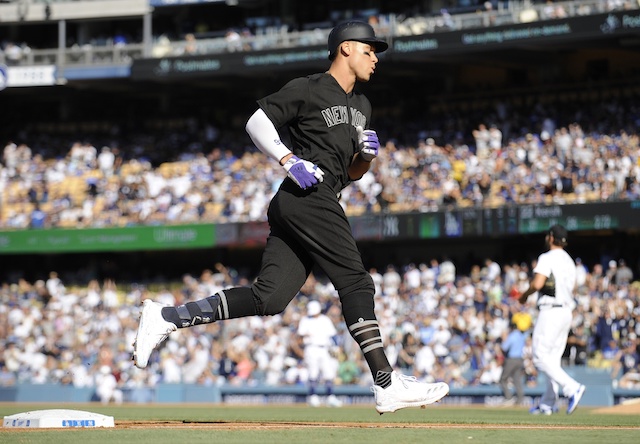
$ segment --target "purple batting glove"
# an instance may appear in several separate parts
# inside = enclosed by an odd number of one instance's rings
[[[379,152],[380,144],[377,134],[374,130],[365,130],[359,126],[357,128],[359,145],[360,147],[360,155],[364,161],[370,162],[377,157]]]
[[[290,159],[286,161],[283,167],[287,172],[289,178],[290,178],[302,189],[306,189],[320,182],[323,182],[323,178],[324,172],[316,165],[311,162],[301,159],[294,155]]]

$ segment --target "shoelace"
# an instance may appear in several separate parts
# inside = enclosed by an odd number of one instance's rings
[[[414,383],[419,383],[419,382],[415,376],[409,376],[400,374],[398,379],[402,382],[403,386],[408,389],[407,382]],[[427,386],[428,390],[428,394],[434,391],[438,388],[437,384],[428,384]]]
[[[414,383],[418,383],[418,381],[416,377],[414,376],[409,376],[400,374],[398,379],[401,381],[405,388],[408,388],[407,383],[408,382]]]
[[[171,327],[167,327],[166,331],[165,333],[161,335],[161,339],[160,342],[162,342],[167,339],[170,335],[170,334],[176,330]]]

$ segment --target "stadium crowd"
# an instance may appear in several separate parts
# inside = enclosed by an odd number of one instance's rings
[[[282,315],[264,318],[255,317],[213,324],[172,335],[144,372],[135,368],[130,358],[141,300],[149,298],[173,305],[198,300],[227,287],[246,284],[253,279],[219,263],[214,270],[203,270],[200,276],[185,275],[181,283],[166,286],[93,280],[88,285],[68,286],[53,270],[47,280],[0,282],[0,385],[58,383],[82,387],[108,383],[122,390],[178,382],[209,384],[305,384],[302,345],[295,332],[309,299],[319,300],[338,328],[335,364],[338,368],[337,384],[370,384],[369,375],[344,324],[334,289],[321,275],[312,277]],[[350,216],[368,212],[433,211],[458,207],[487,207],[534,203],[567,204],[640,199],[640,145],[635,88],[617,97],[599,98],[601,106],[591,107],[569,95],[552,104],[524,101],[519,109],[506,99],[490,110],[478,107],[464,115],[452,103],[431,105],[411,140],[399,140],[397,122],[380,120],[379,132],[386,142],[383,154],[364,178],[343,191],[341,201]],[[148,134],[129,143],[88,137],[69,144],[46,138],[6,141],[0,161],[0,230],[63,227],[109,227],[134,225],[265,220],[268,202],[284,177],[283,171],[251,146],[233,146],[208,125],[190,131],[163,131],[150,143]],[[434,259],[420,264],[394,264],[383,270],[369,270],[376,283],[377,311],[390,359],[396,367],[419,378],[445,381],[454,387],[498,383],[503,356],[499,345],[515,313],[524,312],[535,320],[535,305],[519,306],[516,295],[527,287],[532,264],[487,262],[473,266],[469,274],[459,274],[453,262]],[[587,266],[578,261],[579,288],[573,328],[565,356],[566,363],[610,368],[613,384],[626,388],[640,388],[640,286],[623,258]],[[528,384],[536,384],[537,375],[531,361],[529,344],[526,361]]]
[[[54,382],[82,387],[103,384],[124,392],[160,382],[194,382],[204,384],[305,384],[301,342],[294,332],[309,298],[320,300],[340,331],[335,354],[339,384],[371,384],[343,323],[334,290],[322,277],[311,278],[298,297],[282,315],[266,318],[249,318],[176,333],[154,357],[148,372],[135,369],[130,359],[140,303],[146,297],[172,304],[200,299],[226,287],[249,283],[252,278],[220,265],[197,276],[184,276],[182,284],[149,287],[139,283],[92,282],[67,288],[53,271],[48,280],[3,282],[0,291],[0,385]],[[444,129],[438,133],[419,130],[413,144],[387,136],[385,151],[366,178],[345,189],[341,199],[349,215],[380,211],[432,211],[455,206],[491,206],[530,203],[573,203],[639,199],[640,153],[638,134],[620,128],[635,127],[637,112],[613,101],[606,112],[581,119],[589,125],[558,123],[572,120],[547,118],[544,108],[534,107],[528,115],[529,125],[496,115],[471,130],[471,144],[445,114],[428,126]],[[177,132],[169,144],[121,150],[119,144],[106,145],[78,142],[66,147],[7,142],[0,165],[1,212],[0,229],[63,227],[103,227],[151,224],[264,220],[267,203],[285,174],[252,147],[205,149]],[[419,264],[397,264],[371,273],[377,284],[377,309],[389,356],[397,367],[420,378],[443,380],[455,387],[498,382],[503,357],[499,345],[514,313],[521,310],[514,297],[529,281],[531,264],[477,264],[468,275],[460,275],[452,262],[434,260]],[[614,263],[607,260],[587,268],[578,261],[580,280],[575,321],[565,359],[569,363],[609,367],[613,383],[626,388],[639,387],[640,287],[622,258]],[[526,373],[530,384],[536,384],[537,375],[528,356]],[[215,141],[214,129],[208,128],[203,139]],[[531,304],[523,310],[535,319],[536,311]]]
[[[28,144],[11,141],[4,146],[0,168],[0,229],[67,227],[97,227],[204,222],[240,222],[265,220],[268,203],[285,175],[275,162],[269,162],[253,147],[237,150],[214,147],[208,152],[188,150],[175,160],[155,164],[142,151],[125,154],[117,147],[103,146],[98,149],[89,142],[76,142],[62,155],[47,157],[35,152]],[[367,212],[434,211],[455,207],[493,207],[512,204],[545,203],[563,204],[638,199],[640,195],[640,146],[638,134],[625,132],[585,132],[579,124],[557,127],[550,119],[541,126],[541,131],[503,140],[502,131],[495,125],[482,123],[472,131],[474,143],[466,144],[453,134],[444,136],[440,144],[432,137],[420,137],[416,143],[404,145],[390,137],[369,173],[342,192],[342,203],[350,216]]]
[[[0,385],[56,383],[90,388],[110,374],[116,378],[115,388],[122,393],[158,383],[181,383],[251,385],[305,384],[308,380],[302,359],[304,345],[295,332],[309,300],[318,300],[338,329],[334,358],[338,370],[335,384],[371,384],[370,377],[343,322],[336,291],[324,277],[311,275],[296,299],[283,313],[275,316],[243,318],[175,332],[151,358],[148,370],[134,368],[131,355],[141,301],[148,298],[172,305],[200,299],[226,287],[249,283],[251,278],[219,263],[211,270],[204,270],[199,276],[187,275],[176,285],[148,287],[140,284],[90,281],[88,285],[68,286],[55,271],[45,280],[4,283],[0,288]],[[420,264],[389,265],[383,270],[370,269],[376,288],[376,308],[389,357],[394,366],[421,379],[445,381],[454,387],[498,383],[503,357],[499,344],[509,329],[514,314],[523,313],[536,322],[535,300],[522,307],[516,298],[528,285],[532,263],[497,263],[489,258],[473,266],[469,274],[460,274],[452,261],[434,259]],[[578,287],[574,320],[564,363],[609,368],[614,386],[640,389],[640,284],[622,259],[588,267],[577,259]],[[531,362],[530,336],[526,352],[527,383],[536,386],[538,376]]]

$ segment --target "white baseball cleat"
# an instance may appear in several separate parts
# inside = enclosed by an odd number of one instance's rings
[[[585,385],[580,385],[578,389],[569,399],[568,407],[567,410],[567,414],[571,414],[577,407],[586,389]]]
[[[322,404],[320,397],[316,394],[313,395],[309,396],[308,402],[311,407],[320,407]]]
[[[530,414],[537,415],[544,415],[548,416],[558,412],[556,407],[550,407],[546,405],[542,404],[538,404],[538,405],[532,407],[529,411]]]
[[[340,399],[339,399],[333,394],[332,394],[327,397],[327,406],[337,408],[342,407],[343,403]]]
[[[375,385],[372,388],[375,398],[376,404],[376,410],[381,414],[388,412],[394,412],[399,409],[410,407],[424,407],[439,401],[449,393],[449,386],[445,383],[427,383],[419,382],[415,377],[403,375],[393,371],[391,374],[391,385],[386,388]]]
[[[176,325],[170,322],[165,321],[161,313],[163,305],[148,299],[143,302],[143,306],[136,337],[134,344],[133,358],[136,366],[142,369],[147,366],[152,351],[167,338],[169,334],[177,330]]]

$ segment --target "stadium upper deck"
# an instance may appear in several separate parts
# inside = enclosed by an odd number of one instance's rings
[[[58,67],[97,65],[113,65],[130,66],[134,59],[185,55],[190,50],[190,35],[197,37],[199,54],[221,54],[237,49],[248,50],[267,50],[324,44],[329,31],[335,23],[347,17],[369,20],[378,28],[377,32],[391,41],[399,37],[565,19],[618,11],[633,11],[640,7],[639,1],[601,0],[554,2],[507,1],[501,2],[431,2],[437,10],[422,7],[422,2],[378,2],[381,7],[355,11],[318,8],[314,15],[302,13],[300,6],[291,1],[261,2],[263,7],[240,8],[244,2],[202,1],[109,0],[63,1],[18,0],[0,4],[0,17],[5,29],[0,31],[3,50],[0,54],[0,63],[21,66],[54,65]],[[437,7],[441,4],[468,5],[444,9]],[[609,26],[635,27],[631,24],[613,23]],[[273,15],[253,16],[258,11]]]

